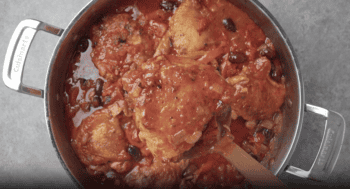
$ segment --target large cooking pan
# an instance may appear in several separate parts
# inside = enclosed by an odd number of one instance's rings
[[[49,132],[53,145],[62,164],[65,169],[78,186],[82,187],[91,186],[89,182],[89,177],[84,166],[75,154],[72,148],[65,123],[63,95],[66,73],[74,51],[80,38],[86,34],[85,28],[100,17],[108,10],[115,9],[122,1],[114,1],[112,7],[109,0],[94,0],[87,4],[71,22],[68,27],[64,30],[48,24],[35,20],[28,19],[21,22],[16,29],[12,37],[6,54],[3,75],[3,80],[8,87],[19,92],[39,97],[44,98],[45,102],[46,119]],[[337,161],[343,142],[345,131],[345,120],[339,113],[319,107],[305,103],[303,85],[298,63],[291,45],[286,35],[274,17],[256,0],[231,0],[233,4],[244,10],[262,29],[268,38],[272,40],[280,56],[286,78],[287,95],[283,111],[284,116],[282,132],[279,134],[275,151],[275,162],[270,168],[271,172],[277,176],[284,171],[302,178],[308,178],[318,180],[325,180],[331,173]],[[51,60],[47,73],[45,90],[35,89],[22,83],[23,70],[26,57],[30,45],[36,33],[41,30],[61,37],[52,56]],[[298,141],[302,127],[302,122],[305,111],[316,113],[326,118],[325,127],[323,136],[320,148],[310,170],[303,170],[288,164],[292,156]]]

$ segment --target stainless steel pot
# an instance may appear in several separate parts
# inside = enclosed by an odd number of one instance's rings
[[[48,24],[35,20],[28,19],[21,22],[17,27],[12,37],[6,54],[3,75],[4,83],[10,88],[19,92],[39,97],[44,98],[47,124],[52,143],[64,168],[79,187],[84,187],[91,186],[90,180],[86,170],[75,154],[71,146],[70,141],[65,123],[63,95],[66,73],[78,41],[85,33],[84,27],[86,27],[104,13],[110,7],[109,0],[93,0],[85,6],[71,22],[68,27],[64,30]],[[275,151],[275,162],[270,168],[273,174],[278,175],[284,171],[302,178],[308,178],[318,180],[326,180],[331,173],[336,163],[340,153],[344,138],[345,132],[345,120],[339,113],[309,104],[304,103],[304,95],[303,84],[297,59],[290,43],[286,35],[274,17],[256,0],[231,0],[232,3],[242,9],[262,28],[265,33],[273,42],[280,56],[286,78],[287,93],[285,104],[283,111],[284,117],[284,124],[281,134],[279,134]],[[27,86],[22,83],[23,70],[26,57],[32,41],[39,30],[45,31],[60,37],[59,41],[52,56],[46,78],[46,89],[42,90]],[[297,144],[302,127],[302,122],[305,111],[316,113],[326,118],[325,128],[320,148],[310,170],[306,171],[288,164]],[[123,1],[113,2],[114,7]]]

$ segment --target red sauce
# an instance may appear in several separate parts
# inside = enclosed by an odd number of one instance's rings
[[[231,132],[235,142],[259,161],[269,161],[270,141],[279,131],[282,124],[280,107],[284,101],[285,91],[282,67],[273,45],[260,28],[242,11],[225,0],[211,1],[186,0],[184,1],[166,0],[142,1],[135,0],[119,6],[116,12],[109,11],[100,21],[92,26],[90,35],[83,37],[77,46],[76,55],[69,69],[66,82],[66,121],[69,128],[73,146],[78,156],[93,178],[102,183],[110,183],[116,186],[143,187],[168,187],[217,186],[222,187],[240,184],[244,179],[236,169],[220,155],[209,151],[210,147],[216,143],[219,130],[217,122],[225,107],[230,106],[231,124],[224,127],[227,132]]]

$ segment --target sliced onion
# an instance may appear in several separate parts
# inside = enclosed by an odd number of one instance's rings
[[[183,142],[185,141],[186,133],[186,131],[182,129],[183,130],[181,130],[172,136],[172,138],[173,144],[178,145]]]
[[[194,144],[195,143],[199,140],[202,135],[202,132],[200,131],[195,131],[192,135],[185,138],[185,141],[190,144]]]
[[[236,75],[238,76],[234,76],[226,79],[226,82],[232,85],[234,85],[241,82],[247,83],[249,82],[249,78],[245,77],[247,76],[241,75]]]
[[[270,120],[264,120],[258,125],[260,126],[268,129],[272,129],[274,125],[274,123]]]
[[[248,129],[253,130],[256,126],[257,124],[255,120],[251,121],[247,121],[245,124],[245,125]]]

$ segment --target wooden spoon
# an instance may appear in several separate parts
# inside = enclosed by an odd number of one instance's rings
[[[233,141],[233,137],[228,131],[211,149],[212,151],[217,153],[223,156],[227,160],[248,180],[251,185],[256,187],[277,188],[287,188],[286,185],[267,169],[258,162],[253,158]]]
[[[222,109],[221,113],[216,116],[216,121],[218,126],[219,132],[218,137],[218,141],[210,150],[219,154],[223,156],[227,160],[248,180],[250,184],[256,187],[273,188],[287,188],[286,185],[267,169],[252,157],[233,141],[235,137],[229,132],[231,131],[224,132],[224,128],[228,128],[231,124],[231,106],[227,106]]]

